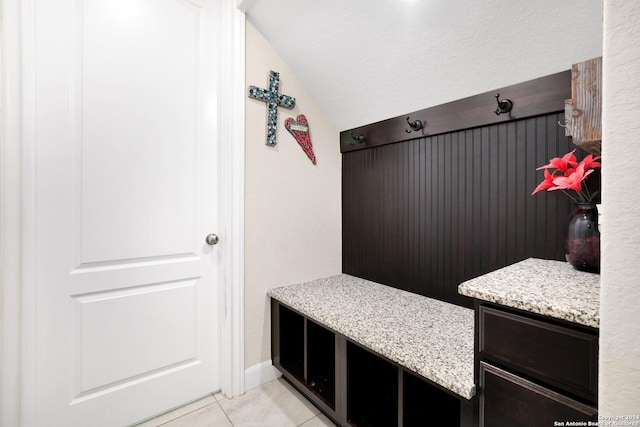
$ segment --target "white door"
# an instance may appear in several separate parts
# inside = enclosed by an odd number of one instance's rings
[[[32,0],[26,13],[23,49],[26,56],[25,137],[32,140],[33,169],[24,171],[33,199],[26,202],[32,234],[25,236],[27,274],[34,284],[34,306],[27,309],[27,337],[33,337],[35,358],[26,362],[25,390],[33,407],[26,410],[35,426],[123,426],[219,389],[219,357],[217,261],[219,249],[204,242],[207,235],[216,232],[216,133],[216,59],[217,1],[211,0]]]

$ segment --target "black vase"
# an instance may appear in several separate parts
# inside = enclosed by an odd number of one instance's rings
[[[600,233],[598,229],[598,211],[595,203],[576,203],[576,209],[572,215],[570,220],[566,243],[566,256],[567,260],[572,266],[578,270],[590,272],[599,273],[600,269]]]

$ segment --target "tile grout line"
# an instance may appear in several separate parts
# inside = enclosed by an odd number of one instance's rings
[[[299,427],[310,421],[314,418],[318,417],[318,414],[313,415],[312,417],[297,425],[297,427]]]
[[[218,400],[216,398],[216,402],[221,410],[232,427],[234,427],[234,425],[232,421]]]
[[[213,404],[213,403],[218,404],[218,400],[214,400],[214,402],[195,408],[192,410],[174,418],[172,418],[168,420],[167,421],[157,425],[156,427],[160,427],[177,420],[202,409]],[[207,398],[206,397],[202,399],[199,400],[203,400]],[[211,396],[214,397],[213,393]],[[161,416],[163,415],[159,415],[158,418]],[[175,410],[179,410],[179,408]],[[220,409],[222,409],[221,406]],[[198,401],[194,402],[195,403]]]
[[[155,424],[154,420],[170,415],[170,414],[181,410],[181,409],[191,405],[194,405],[198,402],[206,399],[209,397],[214,397],[214,393],[208,393],[208,394],[200,398],[195,399],[191,401],[167,410],[137,422],[133,424],[128,425],[127,427],[136,427],[145,425],[149,425],[151,427],[159,427],[166,424],[203,407],[207,406],[206,404],[184,414],[179,416],[176,416],[160,424]]]

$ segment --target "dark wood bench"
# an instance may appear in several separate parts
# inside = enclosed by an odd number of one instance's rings
[[[274,364],[290,382],[336,423],[343,426],[420,426],[424,425],[455,426],[470,426],[475,424],[474,345],[474,315],[473,310],[343,274],[305,283],[271,289],[268,294],[272,299],[272,355]]]

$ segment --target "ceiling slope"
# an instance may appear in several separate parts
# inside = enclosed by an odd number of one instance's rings
[[[238,7],[245,9],[248,19],[274,47],[325,111],[338,130],[345,130],[568,69],[572,63],[602,55],[602,9],[601,0],[358,0],[243,0]]]

